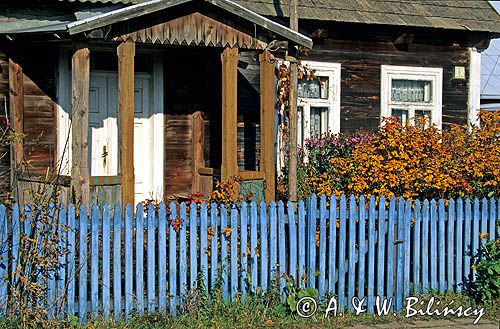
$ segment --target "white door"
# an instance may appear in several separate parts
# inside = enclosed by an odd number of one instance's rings
[[[118,138],[118,95],[117,74],[113,72],[96,72],[92,71],[90,81],[89,114],[89,160],[91,176],[113,176],[118,175],[119,147]],[[149,198],[156,198],[153,176],[154,150],[153,144],[154,128],[153,121],[154,117],[150,100],[150,76],[146,74],[136,74],[135,78],[134,135],[134,158],[135,180],[135,204]]]

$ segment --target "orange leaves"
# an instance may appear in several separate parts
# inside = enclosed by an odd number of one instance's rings
[[[223,203],[230,203],[243,200],[243,195],[238,194],[239,186],[242,180],[241,176],[237,175],[228,178],[221,182],[217,181],[216,184],[215,189],[210,192],[209,199],[210,202]]]

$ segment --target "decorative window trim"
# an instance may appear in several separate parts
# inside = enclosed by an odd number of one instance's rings
[[[328,110],[321,114],[322,125],[321,129],[326,132],[336,133],[340,132],[340,99],[341,77],[341,63],[334,63],[310,61],[302,61],[302,64],[315,71],[313,75],[318,76],[329,77],[328,94],[328,99],[322,99],[310,98],[302,97],[298,97],[298,107],[302,107],[303,110],[298,112],[298,131],[297,135],[298,141],[298,145],[302,147],[303,141],[311,137],[310,131],[310,115],[311,107],[319,107],[328,108]],[[309,118],[308,120],[304,120],[304,118]]]
[[[397,106],[407,108],[412,114],[416,110],[420,109],[431,110],[431,123],[435,125],[440,129],[442,128],[442,110],[443,68],[419,67],[403,66],[381,65],[381,117],[392,117],[391,109]],[[429,104],[391,101],[392,80],[408,80],[431,81],[432,85],[431,91],[432,93],[432,102]],[[414,118],[410,116],[410,121]]]

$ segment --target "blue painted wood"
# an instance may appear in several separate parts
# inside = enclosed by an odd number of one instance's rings
[[[422,234],[421,245],[422,255],[421,259],[422,267],[422,289],[424,294],[429,292],[430,285],[429,280],[429,252],[424,252],[429,249],[429,222],[430,218],[429,209],[430,205],[427,199],[423,201],[422,214]]]
[[[349,199],[349,208],[348,231],[349,229],[348,238],[348,274],[347,272],[348,280],[348,297],[347,302],[350,310],[353,311],[353,304],[350,302],[354,296],[355,292],[355,278],[356,256],[356,221],[358,220],[356,199],[354,195],[351,195]]]
[[[445,245],[446,241],[445,232],[445,219],[446,221],[445,213],[445,209],[444,200],[440,199],[438,203],[438,252],[439,274],[439,290],[442,294],[446,291],[446,287],[445,264],[445,258],[446,250]]]
[[[61,308],[60,320],[62,317],[67,305],[60,304],[65,295],[66,281],[66,269],[67,265],[65,252],[61,252],[59,256],[59,260],[57,278],[57,294],[58,302]],[[67,208],[61,203],[58,215],[58,227],[60,238],[60,250],[64,251],[67,250]],[[13,260],[13,274],[17,266],[19,235],[19,209],[16,203],[13,210],[13,246],[12,250],[14,259]],[[13,280],[14,284],[16,280]]]
[[[20,211],[18,203],[14,203],[12,211],[12,259],[11,278],[13,286],[16,286],[18,278],[16,274],[17,270],[19,254],[19,248],[21,231],[20,220]],[[66,209],[63,204],[59,213],[59,223],[63,227],[67,224],[66,215]],[[64,273],[66,266],[59,266],[59,276],[61,279],[61,273]],[[64,227],[61,234],[63,234],[61,242],[65,244],[66,242],[64,234]],[[59,258],[60,264],[66,264],[65,256],[63,254],[64,259]],[[65,248],[61,249],[65,251]],[[63,274],[63,279],[65,276]],[[64,287],[64,285],[61,286]]]
[[[177,216],[177,207],[172,201],[170,204],[170,215],[169,236],[168,242],[169,246],[169,258],[168,262],[169,270],[169,297],[170,315],[175,316],[177,312],[177,234],[176,229],[172,223],[176,220]],[[184,226],[182,224],[181,231]],[[186,248],[180,248],[181,250]]]
[[[401,311],[403,306],[403,294],[404,284],[403,280],[404,264],[404,252],[403,248],[404,238],[404,217],[405,207],[403,198],[399,198],[397,201],[397,219],[394,228],[392,223],[394,223],[390,218],[394,218],[390,210],[389,214],[388,237],[388,256],[387,279],[389,280],[394,269],[389,266],[392,254],[391,246],[393,246],[395,242],[391,237],[391,233],[395,229],[397,230],[396,261],[396,269],[397,267],[395,285],[395,303],[396,311]],[[388,284],[388,296],[391,297],[389,286]],[[391,199],[391,204],[390,208],[392,209],[393,199]]]
[[[110,310],[111,312],[110,297],[110,280],[111,276],[110,272],[111,268],[110,263],[111,255],[110,242],[111,228],[110,206],[106,203],[103,208],[102,231],[102,312],[104,320],[109,320]],[[136,262],[138,262],[139,258],[136,253]],[[136,282],[138,283],[138,279]]]
[[[219,240],[218,235],[218,219],[217,214],[218,212],[216,203],[212,203],[210,211],[210,220],[211,234],[212,234],[210,251],[211,261],[211,276],[210,285],[212,290],[215,288],[217,279],[219,274],[218,256],[218,244]]]
[[[155,311],[155,274],[156,270],[155,266],[155,258],[155,226],[156,222],[154,205],[151,202],[148,206],[147,225],[147,287],[148,313],[151,313]]]
[[[221,236],[221,255],[222,289],[223,297],[226,302],[229,300],[228,284],[228,270],[229,272],[228,263],[228,243],[227,234],[228,230],[227,219],[227,210],[225,205],[221,205],[220,210],[221,224],[220,228]]]
[[[456,229],[456,237],[455,242],[456,258],[455,263],[456,267],[455,272],[455,288],[457,292],[461,292],[463,285],[463,232],[463,202],[462,198],[458,198],[456,205],[456,221],[455,225]]]
[[[269,242],[270,240],[269,247],[269,279],[268,277],[269,282],[274,282],[272,281],[276,279],[277,267],[277,215],[276,202],[272,201],[269,206]]]
[[[238,211],[235,205],[231,205],[230,218],[231,225],[230,246],[230,291],[231,301],[235,301],[235,298],[238,291],[238,251]]]
[[[2,246],[0,250],[0,306],[2,314],[6,314],[7,306],[7,298],[8,276],[8,250],[9,252],[8,244],[8,235],[9,237],[8,226],[7,211],[5,206],[2,204],[0,204],[0,246]]]
[[[87,282],[88,260],[87,233],[87,225],[88,221],[87,212],[87,207],[84,203],[80,208],[80,217],[79,240],[79,301],[78,318],[81,323],[86,323],[87,301]]]
[[[292,280],[297,280],[298,276],[297,275],[297,245],[298,241],[297,232],[297,225],[294,206],[292,202],[289,201],[287,204],[288,231],[289,255],[288,253],[289,259],[288,274]]]
[[[55,285],[55,276],[56,274],[54,270],[49,270],[45,275],[47,282],[47,315],[52,318],[54,317],[55,309],[56,308],[55,301],[55,294],[56,290]],[[48,218],[50,218],[50,222],[54,222],[55,214],[56,209],[54,203],[51,202],[48,207]],[[49,228],[51,234],[56,234],[56,227],[53,226]],[[8,278],[8,264],[5,264],[5,278]],[[6,258],[1,259],[7,259],[8,255],[8,251],[6,251]],[[6,227],[7,234],[9,234],[7,230]]]
[[[454,199],[449,199],[448,204],[447,230],[446,237],[447,235],[447,243],[446,247],[447,259],[446,269],[447,279],[447,290],[453,291],[454,286],[454,268],[456,260],[459,256],[454,254],[454,244],[455,224],[456,216],[455,211],[456,207]]]
[[[187,263],[187,251],[188,247],[187,242],[187,228],[189,223],[187,216],[187,205],[183,202],[180,206],[180,217],[181,225],[179,233],[179,288],[181,303],[182,304],[187,293],[188,288],[187,279],[188,268]]]
[[[367,280],[367,308],[368,312],[373,313],[374,308],[374,304],[375,282],[375,250],[376,232],[375,228],[376,214],[376,198],[372,195],[369,201],[368,228],[368,257]]]
[[[303,279],[306,275],[306,246],[305,223],[305,206],[303,201],[299,199],[298,204],[298,274],[297,281],[300,287],[303,287]]]
[[[488,231],[489,235],[489,241],[494,241],[496,237],[495,227],[496,223],[496,212],[497,212],[495,199],[492,197],[490,200],[489,211],[490,209],[489,216],[489,227]]]
[[[474,199],[473,210],[472,235],[472,256],[474,256],[478,253],[479,247],[479,242],[480,222],[480,218],[481,214],[480,209],[480,203],[477,197]],[[472,276],[473,282],[476,278],[476,271],[472,269]]]
[[[167,238],[167,228],[166,207],[165,203],[161,202],[159,206],[158,213],[158,308],[161,313],[165,315],[167,311],[167,302],[166,298],[167,292],[167,244],[166,242]]]
[[[203,290],[208,292],[208,244],[207,246],[208,239],[207,224],[208,216],[207,205],[204,201],[200,207],[200,270],[201,276],[203,280]]]
[[[387,266],[386,277],[386,294],[387,298],[391,298],[395,297],[394,301],[396,309],[398,308],[399,297],[398,293],[402,295],[402,290],[398,290],[399,286],[402,282],[402,271],[397,271],[394,279],[394,263],[398,269],[402,269],[402,254],[400,251],[400,242],[397,246],[395,251],[395,240],[402,240],[403,238],[398,234],[401,227],[402,226],[398,224],[403,221],[403,207],[398,207],[398,201],[394,196],[390,200],[387,224],[387,236],[386,247],[387,251],[386,262]],[[395,285],[396,289],[393,289]]]
[[[384,289],[384,280],[381,278],[384,278],[385,266],[385,252],[386,218],[386,203],[385,199],[382,195],[379,200],[378,207],[378,230],[377,253],[377,294],[380,298],[384,298],[386,296],[386,292]]]
[[[464,230],[464,249],[463,251],[465,255],[464,256],[463,274],[465,281],[463,282],[467,282],[472,278],[470,277],[471,263],[472,250],[471,239],[472,215],[472,207],[470,199],[466,199],[465,202]]]
[[[326,289],[325,281],[326,277],[326,264],[327,242],[327,238],[326,233],[327,229],[326,224],[327,212],[326,201],[326,197],[323,193],[320,198],[319,219],[319,267],[318,284],[318,288],[319,296],[324,296]]]
[[[263,290],[267,290],[269,270],[268,269],[268,242],[269,237],[267,233],[267,227],[268,223],[267,222],[266,205],[263,201],[260,205],[260,242],[261,250],[260,254],[261,266],[261,277],[260,275],[261,280],[260,285]]]
[[[71,204],[68,208],[68,252],[67,256],[68,262],[68,276],[67,299],[67,307],[68,317],[75,314],[75,304],[74,306],[75,298],[76,270],[75,266],[76,252],[76,243],[75,234],[76,230],[75,209],[74,205]]]
[[[279,266],[278,271],[280,278],[280,294],[282,297],[284,296],[285,280],[284,276],[286,272],[286,256],[285,243],[286,239],[285,230],[285,216],[284,205],[281,199],[278,203],[278,234],[279,248],[278,252],[279,252],[278,258]]]
[[[412,249],[411,242],[411,234],[412,210],[412,206],[410,201],[406,200],[405,203],[404,231],[404,242],[403,246],[404,256],[403,286],[403,298],[409,297],[410,293],[410,253]]]
[[[336,272],[336,257],[337,243],[336,239],[337,223],[337,203],[335,195],[332,195],[330,199],[329,211],[328,234],[328,291],[329,295],[333,296],[335,292]]]
[[[133,300],[134,296],[133,291],[133,261],[132,257],[133,257],[132,225],[133,213],[131,204],[127,204],[125,208],[124,238],[124,245],[125,267],[125,305],[125,317],[126,319],[130,318],[132,312],[133,306]]]
[[[258,237],[258,225],[257,206],[255,202],[251,202],[250,207],[250,239],[251,239],[250,243],[251,261],[251,291],[255,293],[258,285],[258,249],[257,245]]]
[[[480,233],[482,233],[483,238],[480,239],[480,245],[485,244],[488,240],[488,235],[487,237],[488,229],[488,223],[489,207],[489,203],[487,199],[483,197],[481,205],[481,226]]]
[[[345,307],[347,306],[345,291],[346,259],[346,254],[347,214],[347,204],[345,195],[342,195],[340,199],[339,231],[338,268],[338,290],[337,294],[338,298],[339,311],[343,312]]]
[[[91,301],[91,314],[93,320],[97,319],[98,313],[99,304],[98,293],[98,284],[99,254],[99,229],[100,223],[99,216],[100,210],[97,204],[93,204],[91,212],[91,265],[90,277],[91,281],[90,284],[91,291],[90,295]]]
[[[142,204],[138,204],[136,207],[136,233],[135,254],[136,260],[135,258],[136,266],[135,264],[136,273],[135,271],[136,283],[136,310],[140,316],[141,315],[144,314],[144,220],[145,216],[144,212],[144,208]]]
[[[308,215],[307,220],[307,231],[308,241],[306,246],[308,251],[307,258],[308,267],[307,270],[307,274],[308,286],[312,288],[316,289],[316,278],[315,274],[317,269],[316,268],[316,230],[317,208],[317,198],[315,194],[312,194],[308,200],[308,207],[307,211]]]
[[[361,299],[365,297],[365,269],[366,265],[365,261],[366,253],[366,235],[365,230],[366,226],[366,205],[364,196],[360,196],[359,201],[359,212],[358,235],[358,258],[357,271],[358,275],[357,292],[357,297]]]
[[[414,234],[413,235],[412,248],[413,246],[412,276],[413,284],[415,292],[422,292],[421,279],[421,273],[420,269],[421,263],[420,261],[421,259],[421,205],[420,200],[416,199],[414,203],[413,216],[414,220],[413,229]]]
[[[438,283],[438,262],[437,258],[438,254],[437,255],[438,249],[438,230],[437,226],[438,222],[437,207],[435,200],[431,200],[430,207],[430,234],[429,238],[430,246],[430,285],[431,289],[436,290],[439,288]]]
[[[189,235],[189,255],[190,253],[189,262],[189,268],[190,272],[189,281],[189,286],[191,290],[196,288],[197,277],[198,273],[197,244],[197,205],[193,201],[190,205],[190,212]]]
[[[241,213],[240,236],[240,262],[241,266],[240,273],[240,285],[242,300],[244,300],[247,294],[247,286],[248,264],[247,257],[249,256],[248,237],[248,205],[244,200],[241,205]]]
[[[121,224],[122,220],[121,211],[121,204],[116,204],[114,208],[113,236],[113,302],[114,314],[115,320],[119,320],[121,316],[122,288],[121,287]]]

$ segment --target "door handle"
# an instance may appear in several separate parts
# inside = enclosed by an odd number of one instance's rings
[[[106,145],[104,145],[103,148],[102,156],[103,160],[103,162],[104,168],[106,166],[108,153]]]

